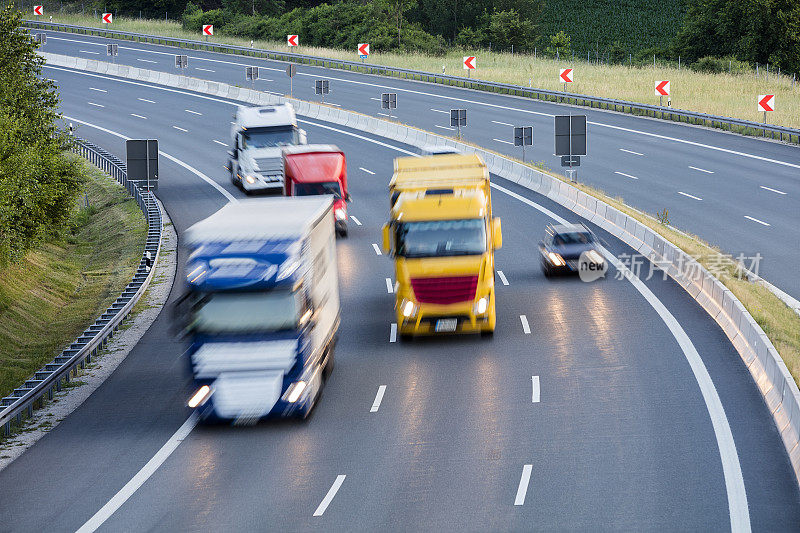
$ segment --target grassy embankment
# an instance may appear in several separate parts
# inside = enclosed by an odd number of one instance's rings
[[[91,165],[85,163],[87,179],[85,191],[88,196],[89,208],[85,207],[83,198],[71,221],[71,227],[60,236],[30,252],[19,263],[0,270],[0,396],[5,396],[68,345],[113,302],[132,277],[142,253],[147,229],[146,222],[138,206],[116,182]]]
[[[444,65],[447,74],[466,76],[466,71],[462,70],[463,55],[477,54],[478,69],[471,76],[491,81],[504,82],[552,90],[563,90],[563,83],[558,81],[559,67],[575,68],[574,81],[568,88],[570,92],[658,105],[660,99],[654,95],[654,80],[671,80],[672,106],[677,108],[755,121],[763,121],[763,113],[757,111],[756,101],[759,94],[775,94],[777,111],[768,114],[768,122],[800,129],[800,82],[793,89],[790,77],[783,76],[779,78],[771,72],[768,82],[762,72],[759,80],[752,74],[707,74],[667,65],[639,67],[595,65],[577,60],[559,61],[521,54],[498,53],[482,51],[465,51],[453,49],[444,57],[432,57],[419,54],[383,53],[373,50],[368,62],[382,65],[408,68],[432,72],[441,72]],[[201,40],[201,36],[184,31],[177,22],[115,18],[111,29],[180,38]],[[292,48],[292,52],[349,60],[358,60],[355,51],[300,46]],[[108,27],[90,15],[53,15],[53,21],[84,26]],[[210,38],[215,42],[244,46],[250,46],[249,40],[219,35]],[[287,50],[286,43],[256,41],[254,47],[275,50]]]

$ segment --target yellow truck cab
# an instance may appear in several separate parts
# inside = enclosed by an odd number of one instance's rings
[[[472,333],[492,334],[495,328],[494,253],[502,244],[500,219],[492,217],[489,174],[483,161],[478,155],[448,154],[420,158],[404,157],[395,159],[393,176],[389,186],[391,203],[390,220],[383,228],[383,248],[395,261],[397,329],[403,337],[417,334]]]

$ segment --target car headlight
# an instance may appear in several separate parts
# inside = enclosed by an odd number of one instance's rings
[[[286,401],[290,403],[295,403],[300,397],[305,389],[307,385],[305,381],[297,381],[299,382],[292,383],[287,390]]]
[[[474,313],[477,315],[481,315],[485,314],[488,308],[488,297],[483,297],[476,302],[474,306]]]
[[[555,266],[564,266],[566,263],[560,254],[553,252],[549,252],[548,254],[548,258],[551,263]]]
[[[599,265],[603,264],[605,260],[604,259],[596,250],[589,250],[586,254],[587,257],[594,263]]]
[[[245,179],[248,183],[253,184],[257,181],[256,180],[254,176],[250,175],[246,175]]]
[[[417,307],[412,301],[404,300],[401,306],[401,311],[402,315],[406,318],[410,318],[416,315]]]
[[[336,208],[334,212],[335,218],[340,221],[346,219],[347,217],[346,211],[342,208]]]

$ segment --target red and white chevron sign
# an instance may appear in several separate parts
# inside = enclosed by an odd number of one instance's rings
[[[471,70],[476,69],[476,57],[474,56],[464,56],[463,59],[463,69],[466,70]]]
[[[287,35],[287,45],[291,47],[292,46],[298,46],[298,42],[299,36],[297,35]]]
[[[35,5],[33,11],[34,15],[43,15],[43,5]]]
[[[655,81],[655,96],[670,96],[670,81],[666,80],[661,81]]]
[[[112,13],[103,13],[101,19],[102,23],[108,23],[108,24],[112,23],[113,15]]]
[[[370,53],[370,47],[369,43],[359,43],[358,46],[358,54],[364,56],[368,56]]]
[[[213,25],[203,25],[202,28],[202,34],[206,36],[213,36]]]
[[[758,109],[765,112],[770,111],[774,111],[775,107],[775,95],[758,95]]]
[[[560,73],[559,75],[560,79],[559,81],[567,83],[569,83],[573,82],[573,69],[571,68],[567,68],[565,69],[560,69]]]

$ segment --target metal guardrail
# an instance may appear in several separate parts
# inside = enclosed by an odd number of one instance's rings
[[[91,325],[68,347],[50,363],[45,365],[8,396],[0,400],[0,428],[3,435],[10,435],[13,421],[20,428],[24,416],[31,417],[36,403],[43,404],[44,396],[52,400],[54,392],[62,390],[62,383],[69,383],[71,374],[77,377],[78,367],[83,368],[104,347],[144,293],[152,277],[154,268],[148,266],[147,254],[150,253],[150,264],[154,266],[161,248],[162,224],[161,212],[152,193],[142,189],[135,183],[127,179],[126,165],[116,157],[90,142],[76,138],[73,150],[116,179],[136,201],[147,219],[148,231],[144,252],[133,277],[121,294],[101,316]]]
[[[614,111],[721,129],[745,135],[768,137],[800,145],[800,129],[769,124],[666,107],[613,99],[527,87],[516,85],[386,66],[278,51],[184,39],[32,20],[24,20],[27,27],[140,42],[248,56],[338,69],[447,85],[542,100]]]

